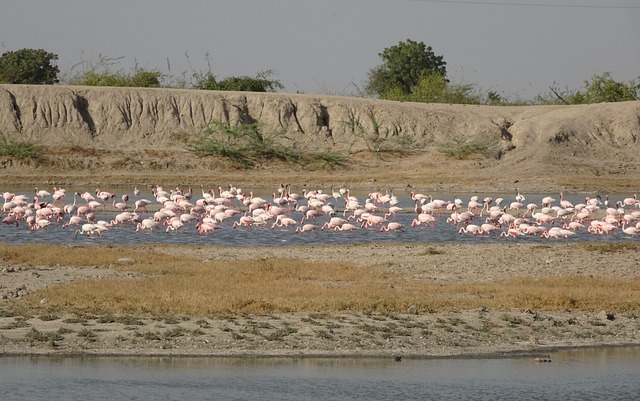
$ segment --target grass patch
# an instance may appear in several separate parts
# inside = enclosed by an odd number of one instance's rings
[[[1,132],[0,133],[0,156],[5,156],[23,159],[30,158],[36,158],[42,152],[42,148],[37,146],[29,141],[25,141],[8,136]]]
[[[316,330],[318,331],[314,331],[315,336],[319,338],[329,340],[329,339],[333,339],[333,335],[328,332],[325,330]]]
[[[94,339],[98,336],[97,335],[94,331],[89,329],[83,328],[76,333],[77,336],[80,337],[84,338],[88,340],[96,340]]]
[[[64,323],[71,324],[86,324],[87,322],[87,320],[83,318],[75,317],[71,317],[73,318],[68,318],[63,320],[62,322]]]
[[[414,280],[376,266],[358,266],[343,262],[311,262],[307,260],[269,258],[241,261],[201,261],[184,256],[172,256],[156,252],[153,246],[138,250],[93,246],[89,248],[40,245],[36,253],[31,245],[0,246],[0,256],[8,263],[19,261],[47,266],[64,265],[82,265],[89,253],[92,261],[96,259],[108,264],[125,255],[135,260],[135,264],[115,268],[136,271],[142,275],[139,280],[91,279],[40,289],[30,297],[18,300],[12,308],[21,308],[21,314],[41,315],[43,310],[37,299],[49,298],[48,308],[54,308],[59,315],[146,316],[163,319],[169,316],[191,317],[306,312],[310,321],[325,318],[337,312],[364,313],[373,318],[395,316],[406,313],[406,305],[415,305],[420,311],[451,312],[484,308],[504,310],[574,310],[595,311],[606,310],[619,313],[640,313],[640,277],[622,279],[577,276],[526,278],[480,283],[455,283],[445,284]],[[249,331],[259,333],[264,327],[249,321]],[[138,323],[133,317],[127,324]]]
[[[478,157],[482,158],[495,157],[498,153],[496,149],[496,144],[490,141],[484,140],[477,138],[472,138],[458,135],[452,138],[448,141],[438,146],[438,151],[448,157],[460,160],[464,160]]]
[[[310,156],[315,161],[320,162],[324,168],[328,168],[332,169],[338,167],[343,167],[347,164],[347,159],[343,156],[339,154],[334,152],[325,151],[323,152],[316,153]]]
[[[58,320],[59,318],[59,316],[51,314],[47,314],[39,316],[39,319],[43,321],[51,321]]]
[[[285,326],[285,327],[278,329],[275,331],[271,333],[264,336],[263,336],[266,340],[271,341],[283,341],[285,337],[295,333],[298,331],[294,328],[289,326]]]
[[[10,330],[20,328],[31,327],[28,323],[25,318],[20,317],[16,317],[13,322],[10,323],[4,326],[0,327],[0,329],[5,330]]]
[[[606,243],[587,242],[583,243],[578,243],[573,246],[575,246],[589,251],[598,253],[603,254],[618,253],[623,252],[636,252],[640,251],[640,244],[636,243],[625,242],[619,243]]]
[[[51,331],[52,332],[43,332],[39,331],[33,328],[25,335],[25,339],[30,342],[51,342],[63,340],[64,338],[60,333]]]
[[[206,125],[194,143],[188,146],[187,150],[202,156],[215,156],[227,159],[240,167],[254,167],[256,163],[268,160],[278,160],[288,162],[295,162],[301,160],[301,154],[281,144],[277,140],[278,136],[283,137],[284,133],[267,134],[259,124],[253,123],[233,125],[229,122],[214,120]]]
[[[0,318],[10,317],[14,317],[15,315],[16,314],[12,311],[4,310],[5,309],[0,309]]]
[[[177,337],[181,337],[186,335],[188,331],[182,327],[175,327],[175,328],[164,331],[161,336],[164,339],[169,339]]]
[[[351,132],[356,140],[359,139],[363,142],[369,152],[373,154],[387,153],[406,154],[414,147],[415,143],[413,136],[408,133],[401,133],[393,128],[386,127],[383,121],[379,119],[373,108],[367,108],[362,117],[352,110],[348,112],[349,114],[347,119],[341,122],[345,129]],[[351,145],[355,145],[355,141]]]
[[[418,254],[419,256],[436,255],[440,255],[445,254],[445,251],[432,247],[428,247],[426,248]]]

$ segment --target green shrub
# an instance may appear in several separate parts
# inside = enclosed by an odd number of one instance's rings
[[[459,136],[455,136],[445,143],[441,144],[438,148],[439,152],[449,157],[460,160],[467,159],[474,157],[494,157],[497,153],[495,144],[489,141],[483,140],[476,138],[470,138]]]
[[[228,159],[236,164],[246,167],[251,167],[260,161],[273,159],[290,162],[300,161],[301,156],[285,146],[280,144],[274,139],[275,135],[267,135],[263,133],[260,126],[256,123],[232,125],[228,122],[214,120],[205,126],[198,139],[187,150],[203,156],[216,156]]]
[[[41,148],[28,141],[24,141],[11,138],[0,132],[0,156],[6,156],[24,159],[37,157],[41,153]]]
[[[332,168],[345,166],[346,162],[346,158],[334,152],[325,151],[325,152],[314,153],[311,157],[315,160],[323,163],[324,167]]]

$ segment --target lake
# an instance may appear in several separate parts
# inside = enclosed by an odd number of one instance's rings
[[[21,400],[217,400],[446,400],[628,400],[637,399],[640,392],[640,346],[559,351],[551,354],[552,363],[537,363],[531,358],[467,359],[407,359],[397,362],[392,359],[340,358],[295,359],[291,358],[161,358],[137,357],[133,358],[109,357],[0,357],[0,386],[4,401]]]
[[[549,242],[600,241],[608,242],[637,241],[640,235],[632,236],[626,235],[617,228],[613,234],[594,235],[581,228],[568,238],[542,238],[538,235],[521,235],[517,237],[500,238],[500,233],[508,231],[505,227],[499,228],[492,234],[473,235],[469,233],[459,234],[462,223],[455,225],[446,221],[450,214],[444,210],[436,213],[434,225],[410,226],[416,217],[414,200],[405,194],[397,197],[398,205],[402,210],[387,218],[387,222],[364,229],[359,227],[362,223],[351,220],[359,229],[352,231],[315,230],[310,232],[296,233],[296,228],[302,226],[303,213],[295,210],[294,206],[284,214],[297,222],[289,227],[277,227],[271,228],[275,219],[268,220],[266,224],[232,228],[247,208],[236,201],[232,206],[242,213],[231,217],[216,225],[216,230],[200,235],[196,228],[197,222],[202,220],[201,216],[174,231],[162,224],[152,230],[143,229],[137,232],[135,223],[120,224],[108,227],[101,235],[78,233],[82,225],[73,225],[63,228],[65,222],[69,222],[69,215],[64,216],[59,222],[52,218],[43,229],[32,230],[25,221],[18,222],[19,226],[8,224],[0,224],[0,242],[21,243],[90,244],[125,244],[148,243],[251,246],[303,245],[365,243],[379,242],[384,243],[408,242],[412,243],[451,242],[478,243],[505,241],[534,242]],[[140,208],[138,221],[153,216],[160,206],[156,204],[152,193],[144,192],[135,197],[131,194],[131,211],[135,199],[148,199],[154,202],[146,213]],[[95,219],[110,223],[118,212],[109,201],[106,205],[95,209]],[[330,217],[344,217],[342,200],[331,199],[336,210]],[[386,226],[392,221],[404,225],[399,231],[380,232],[380,228]],[[504,207],[514,200],[514,194],[490,194],[492,198],[504,197]],[[525,203],[541,204],[544,195],[528,195]],[[566,200],[576,203],[586,200],[583,195],[568,195]],[[320,227],[328,218],[323,214],[310,222]],[[457,196],[450,194],[438,194],[433,197],[451,201]],[[485,222],[486,215],[476,217],[470,223],[480,225]],[[558,219],[546,224],[546,228],[561,225],[565,220]],[[13,193],[24,194],[32,199],[35,193],[23,189]],[[466,206],[472,195],[457,195]],[[381,205],[377,215],[384,215],[390,205]],[[367,195],[362,194],[357,198],[363,206],[366,201]],[[521,215],[524,211],[507,210],[510,215]],[[70,193],[59,205],[72,202]],[[194,193],[191,203],[195,203],[202,195]],[[273,203],[273,198],[264,195],[266,202]],[[302,199],[297,203],[304,206],[308,200]],[[86,202],[78,197],[78,206]],[[187,214],[189,209],[176,214]],[[47,197],[49,203],[54,201]],[[169,221],[166,217],[162,222]],[[629,213],[633,210],[627,207]]]

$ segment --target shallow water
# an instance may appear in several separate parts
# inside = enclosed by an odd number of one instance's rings
[[[166,226],[153,231],[145,230],[136,233],[134,225],[112,227],[100,237],[96,235],[90,237],[82,234],[76,236],[77,225],[62,229],[62,223],[53,223],[44,229],[33,231],[23,221],[19,227],[0,224],[0,242],[19,243],[92,244],[129,244],[144,243],[155,244],[159,243],[174,244],[210,244],[244,246],[311,245],[319,244],[386,243],[406,242],[415,243],[440,243],[444,242],[481,243],[504,241],[533,243],[544,242],[605,241],[603,242],[636,241],[640,240],[640,236],[631,237],[623,234],[620,230],[614,235],[593,235],[584,230],[579,230],[573,237],[556,239],[543,239],[538,236],[523,236],[516,238],[500,238],[499,234],[505,229],[496,230],[496,234],[486,235],[458,234],[460,226],[446,223],[447,213],[438,216],[434,227],[421,225],[411,228],[411,222],[415,217],[413,200],[407,196],[401,196],[399,206],[404,209],[394,217],[389,217],[389,221],[396,221],[405,225],[403,231],[387,232],[380,232],[378,227],[347,232],[335,232],[331,230],[295,233],[295,227],[270,229],[271,223],[263,227],[232,228],[233,221],[238,221],[239,216],[228,219],[222,224],[222,228],[211,233],[199,235],[194,224],[166,233]],[[110,222],[117,213],[109,205],[105,212],[96,212],[96,219]],[[543,195],[532,195],[527,197],[526,203],[540,204]],[[514,200],[512,194],[494,194],[493,197],[504,196],[506,205]],[[574,195],[566,198],[575,203],[584,202],[584,196]],[[293,211],[287,214],[299,223],[303,214]],[[434,198],[447,199],[454,199],[452,194],[439,194]],[[312,222],[321,226],[327,219],[323,216]],[[138,197],[153,200],[152,193],[143,193]],[[457,195],[466,204],[471,195]],[[478,218],[472,222],[479,225],[485,220]],[[365,203],[366,195],[359,196],[361,204]],[[14,193],[24,193],[30,197],[34,194],[18,191]],[[343,217],[339,207],[336,216]],[[146,213],[141,217],[150,217],[153,213]],[[195,193],[192,203],[199,197]],[[79,200],[78,205],[85,201]]]
[[[529,400],[633,400],[640,394],[640,347],[624,347],[562,351],[551,354],[552,363],[535,363],[532,358],[510,359],[404,359],[399,363],[389,359],[302,359],[280,358],[237,359],[231,358],[85,358],[0,357],[0,386],[3,400],[146,400],[209,399],[232,400],[488,400],[508,399]]]

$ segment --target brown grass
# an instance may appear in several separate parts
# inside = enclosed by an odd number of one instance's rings
[[[122,314],[164,316],[214,316],[251,313],[324,312],[350,311],[355,312],[405,313],[412,304],[421,312],[446,312],[486,308],[502,310],[516,309],[609,311],[640,313],[640,278],[622,279],[575,276],[533,278],[523,277],[492,283],[458,283],[445,285],[411,279],[378,267],[352,265],[348,263],[325,263],[291,259],[266,258],[247,261],[206,261],[154,253],[152,247],[143,250],[127,247],[76,247],[41,245],[4,246],[0,247],[0,257],[9,264],[57,266],[61,265],[112,265],[119,269],[136,271],[144,274],[145,278],[122,280],[117,279],[87,280],[50,287],[37,292],[15,308],[26,308],[31,314]],[[134,265],[117,266],[117,258],[134,258]],[[43,298],[49,299],[43,307],[38,301]]]

